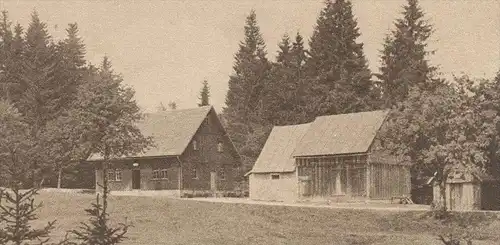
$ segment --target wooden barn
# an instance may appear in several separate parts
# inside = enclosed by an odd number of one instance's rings
[[[309,124],[301,124],[303,125],[281,126],[275,126],[272,130],[258,158],[249,174],[249,198],[256,200],[289,201],[293,201],[298,198],[297,193],[298,184],[294,159],[293,154],[294,149],[309,127]]]
[[[254,169],[250,172],[250,190],[262,190],[267,188],[270,192],[254,191],[252,199],[270,200],[283,198],[269,197],[270,193],[276,192],[278,187],[271,186],[281,182],[273,181],[292,174],[286,174],[293,170],[292,186],[295,190],[295,195],[286,195],[296,200],[313,199],[327,199],[337,201],[368,200],[391,200],[395,198],[399,199],[410,196],[411,188],[410,166],[399,162],[396,158],[384,152],[377,140],[377,135],[384,123],[389,111],[372,111],[365,112],[317,117],[311,124],[299,126],[304,132],[300,139],[294,140],[276,140],[271,133],[270,143],[277,151],[263,150],[259,159],[268,159],[264,162],[256,162]],[[281,154],[280,149],[289,149],[293,148],[292,156],[294,165],[289,165],[280,172],[273,159],[281,157],[265,156],[269,154]],[[267,181],[262,181],[265,177],[259,176],[268,171]],[[281,190],[288,183],[283,180]],[[289,157],[284,150],[282,158]],[[277,128],[276,133],[284,129]],[[301,136],[298,132],[295,136]]]
[[[466,168],[463,166],[459,166],[452,169],[448,175],[445,185],[445,192],[446,202],[448,210],[455,211],[484,210],[498,210],[499,195],[498,182],[499,181],[490,175],[474,168]],[[442,200],[439,186],[431,179],[430,181],[433,185],[434,199],[437,204]]]
[[[235,186],[241,164],[241,159],[221,123],[215,111],[212,106],[204,106],[199,108],[176,110],[150,114],[146,114],[144,119],[137,125],[145,136],[151,136],[154,141],[155,147],[148,149],[144,154],[113,159],[108,171],[109,187],[111,191],[150,190],[162,191],[175,196],[203,194],[216,192],[233,191]],[[103,175],[101,160],[97,155],[88,160],[96,165],[96,183],[102,183]],[[100,187],[96,184],[96,190],[100,191]]]

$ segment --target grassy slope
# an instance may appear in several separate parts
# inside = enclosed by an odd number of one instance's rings
[[[398,212],[353,210],[338,210],[292,207],[213,203],[168,199],[164,197],[138,197],[116,196],[111,199],[110,209],[113,220],[117,222],[128,222],[134,225],[128,234],[129,238],[124,244],[269,244],[406,244],[439,245],[435,235],[440,233],[444,228],[437,221],[424,217],[423,212]],[[66,230],[76,227],[79,222],[87,219],[83,210],[93,201],[94,195],[54,193],[41,193],[39,198],[44,204],[40,214],[41,223],[57,218],[58,231],[53,235],[61,234]],[[473,244],[497,244],[500,239],[500,222],[497,218],[492,224],[483,226],[479,235],[481,240]]]

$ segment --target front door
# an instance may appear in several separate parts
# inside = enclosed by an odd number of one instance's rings
[[[211,189],[213,192],[217,191],[217,173],[215,172],[211,172],[210,175],[211,179],[210,184],[211,182]]]
[[[138,170],[132,170],[132,189],[140,189],[140,170],[136,169]]]

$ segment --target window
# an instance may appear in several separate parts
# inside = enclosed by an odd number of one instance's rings
[[[222,142],[218,142],[217,147],[217,151],[219,152],[223,152],[223,143]]]
[[[198,172],[196,168],[193,168],[192,171],[192,178],[194,179],[198,179]]]
[[[280,175],[278,174],[271,174],[271,179],[276,180],[276,179],[280,179]]]
[[[122,179],[122,174],[121,169],[111,169],[107,171],[108,177],[108,181],[121,181]]]
[[[121,169],[116,169],[115,172],[115,181],[121,181],[122,179],[122,173]]]
[[[198,150],[198,142],[195,140],[194,139],[192,143],[193,147],[193,150]]]
[[[225,180],[226,176],[225,177],[225,172],[224,168],[221,168],[219,172],[219,179],[221,180]]]
[[[153,179],[157,180],[160,179],[168,179],[168,170],[166,169],[157,169],[153,170]]]
[[[168,179],[168,173],[167,169],[163,169],[160,171],[160,175],[162,179]]]
[[[108,181],[114,181],[115,179],[115,174],[114,170],[110,169],[111,170],[107,170],[108,177]]]
[[[209,120],[207,116],[204,120],[204,124],[208,126],[209,124]]]

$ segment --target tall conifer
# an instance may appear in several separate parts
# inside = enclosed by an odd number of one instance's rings
[[[266,120],[273,125],[287,125],[300,123],[304,121],[302,111],[304,107],[302,101],[304,98],[303,70],[305,57],[305,51],[303,45],[303,38],[298,32],[293,43],[289,36],[285,34],[278,45],[279,49],[271,74],[272,77],[266,85],[265,94],[266,116]]]
[[[262,138],[266,134],[267,130],[261,130],[265,123],[263,119],[264,111],[264,107],[262,101],[262,92],[269,75],[271,65],[266,57],[265,44],[257,22],[256,13],[252,10],[246,19],[244,30],[245,36],[244,40],[240,42],[239,49],[235,56],[235,63],[233,67],[233,73],[230,77],[229,82],[229,89],[226,98],[226,106],[223,111],[228,132],[247,165],[250,166],[258,155],[259,147],[254,147],[255,145],[260,146],[262,140],[253,140]],[[260,142],[255,144],[256,141]]]
[[[206,81],[204,79],[202,87],[200,91],[200,93],[199,100],[200,98],[200,103],[198,103],[198,106],[206,106],[210,104],[209,100],[210,96],[210,90],[207,79]]]
[[[407,5],[403,7],[402,17],[396,20],[395,24],[395,28],[384,40],[383,49],[380,56],[381,62],[380,73],[378,76],[381,81],[383,93],[384,103],[386,107],[391,107],[406,99],[412,86],[418,86],[422,89],[429,89],[428,85],[428,81],[432,79],[436,68],[429,64],[428,57],[432,52],[427,51],[427,42],[433,31],[432,25],[427,22],[424,18],[424,12],[420,7],[417,0],[408,0]]]
[[[319,115],[345,113],[366,110],[373,107],[372,94],[373,85],[371,79],[371,74],[363,50],[363,44],[356,40],[361,35],[352,10],[352,3],[348,0],[327,0],[326,5],[320,13],[309,44],[310,48],[309,52],[310,57],[307,61],[308,77],[310,81],[309,102],[309,114],[310,120]]]

